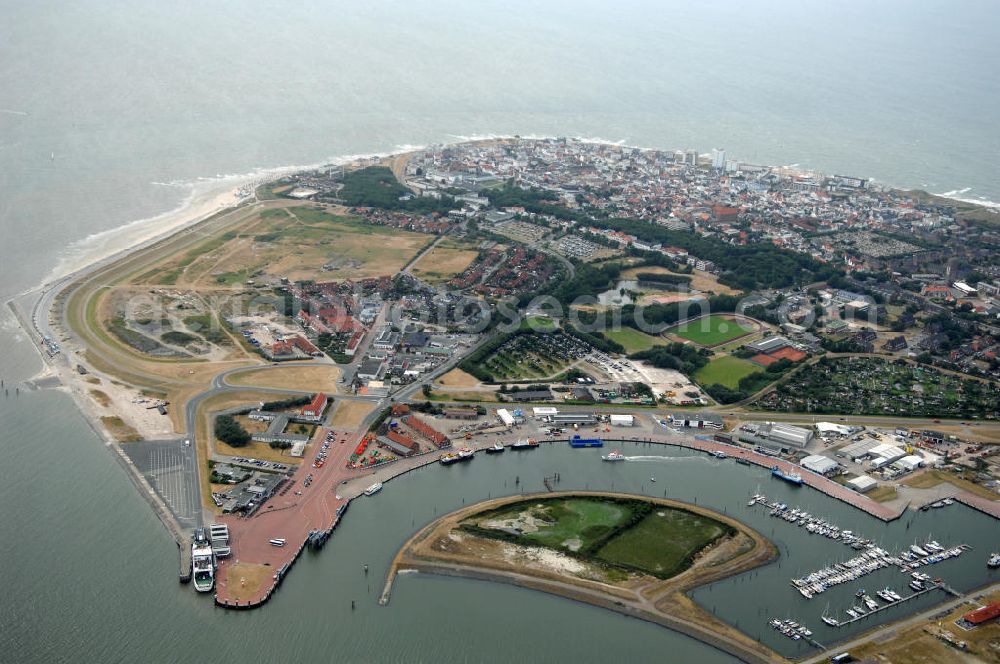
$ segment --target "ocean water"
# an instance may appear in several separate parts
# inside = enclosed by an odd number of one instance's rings
[[[977,2],[636,2],[357,2],[82,0],[72,2],[0,0],[0,295],[6,298],[36,285],[61,263],[109,241],[107,231],[174,209],[221,177],[484,135],[581,136],[660,148],[722,148],[739,160],[809,167],[974,199],[1000,200],[997,172],[1000,45],[995,38],[1000,6],[988,0]],[[175,556],[166,534],[64,393],[13,389],[0,400],[0,558],[6,566],[6,600],[0,604],[0,661],[174,661],[216,649],[228,659],[251,656],[268,644],[303,661],[459,661],[553,660],[552,642],[570,644],[563,653],[582,661],[625,652],[632,660],[724,661],[724,657],[685,638],[568,602],[507,588],[422,578],[401,583],[398,604],[369,612],[352,629],[324,632],[324,610],[344,621],[334,558],[340,550],[351,560],[386,557],[407,531],[337,543],[313,569],[297,569],[274,605],[254,614],[222,614],[174,583]],[[0,313],[0,376],[10,388],[42,368],[33,349],[4,308]],[[330,575],[331,588],[314,587],[310,573]],[[312,617],[300,623],[300,599]]]

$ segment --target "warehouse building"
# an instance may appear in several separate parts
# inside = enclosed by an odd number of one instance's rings
[[[803,448],[812,440],[813,433],[810,429],[779,423],[771,423],[769,429],[766,433],[765,438],[776,445]]]
[[[839,469],[839,464],[828,457],[820,455],[812,455],[804,458],[800,463],[802,467],[815,473],[826,476],[833,474]]]
[[[892,465],[903,472],[912,472],[923,465],[923,458],[918,455],[908,455],[896,460]]]
[[[508,409],[501,408],[496,411],[497,416],[500,420],[503,425],[507,427],[511,427],[515,424],[515,420],[513,416]]]
[[[841,449],[836,455],[850,459],[852,463],[871,455],[871,451],[881,444],[876,440],[866,438],[860,441],[848,445]]]
[[[546,418],[547,422],[558,426],[569,425],[592,426],[597,423],[597,419],[593,413],[558,413]]]
[[[722,429],[724,425],[722,417],[711,413],[677,413],[668,415],[668,422],[674,426],[681,426],[691,428],[703,428]]]
[[[862,475],[846,482],[848,487],[860,493],[864,493],[873,489],[878,486],[878,483],[870,477],[866,475]]]
[[[892,463],[906,456],[906,452],[902,449],[893,445],[887,444],[880,444],[871,449],[869,454],[876,459],[885,459],[885,464]]]

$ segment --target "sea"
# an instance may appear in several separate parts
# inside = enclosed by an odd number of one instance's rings
[[[67,271],[136,229],[155,230],[159,221],[222,185],[286,168],[486,136],[568,136],[665,149],[725,149],[729,157],[756,163],[799,166],[977,201],[1000,201],[997,171],[1000,44],[995,38],[1000,6],[990,0],[953,2],[764,0],[649,1],[521,0],[462,2],[233,0],[158,2],[150,0],[0,1],[0,295],[5,302]],[[0,319],[0,556],[4,571],[0,619],[0,662],[270,661],[413,662],[599,661],[728,662],[732,658],[677,633],[569,601],[503,585],[418,576],[403,577],[388,607],[378,607],[375,589],[394,550],[416,527],[463,502],[516,490],[510,476],[541,479],[540,470],[513,460],[471,464],[468,479],[445,485],[420,472],[390,483],[380,495],[349,514],[326,551],[299,564],[267,608],[247,613],[224,612],[176,581],[176,555],[172,540],[65,393],[26,384],[44,367],[32,343],[4,305]],[[734,581],[695,595],[706,606],[757,635],[760,608],[752,584]],[[702,482],[677,493],[721,508],[739,503],[759,477],[729,478],[714,465],[694,466]],[[607,485],[586,456],[545,458],[570,484]],[[959,508],[939,527],[979,524],[978,516]],[[873,532],[883,527],[852,515]],[[811,554],[789,548],[793,560]]]

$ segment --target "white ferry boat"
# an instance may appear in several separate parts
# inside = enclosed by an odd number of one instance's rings
[[[211,547],[211,543],[205,538],[196,536],[192,546],[192,578],[195,589],[199,592],[210,592],[214,586],[215,557]]]
[[[619,451],[615,450],[606,455],[601,457],[603,461],[610,462],[618,462],[626,460],[626,456]]]
[[[380,482],[376,482],[364,490],[364,494],[367,496],[371,496],[378,492],[383,488],[383,484]]]

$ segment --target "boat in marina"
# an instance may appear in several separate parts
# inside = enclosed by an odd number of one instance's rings
[[[463,448],[455,452],[448,452],[444,454],[439,458],[439,462],[443,465],[447,465],[458,462],[465,461],[471,461],[474,457],[474,453],[472,449],[468,448]]]
[[[575,448],[603,447],[603,440],[599,438],[584,438],[578,434],[574,434],[571,438],[569,442],[570,447]]]
[[[773,466],[771,469],[772,476],[776,477],[794,485],[802,485],[804,481],[801,475],[792,471],[787,472],[783,471],[777,466]]]
[[[992,569],[1000,568],[1000,553],[992,553],[988,559],[987,566]]]
[[[712,451],[711,454],[715,457],[719,459],[724,459],[728,458],[728,456],[725,452],[721,451]]]
[[[626,460],[626,456],[619,451],[616,450],[611,452],[607,455],[601,457],[603,461],[612,462],[618,462]]]
[[[365,496],[371,496],[378,492],[383,488],[383,484],[381,482],[377,482],[367,487],[364,491]]]
[[[511,449],[520,450],[534,449],[538,447],[538,443],[536,440],[528,438],[530,439],[520,439],[515,442],[511,445]]]
[[[803,638],[812,636],[812,631],[795,621],[788,619],[783,620],[775,619],[771,619],[768,623],[770,626],[792,640],[799,640]]]
[[[492,454],[503,453],[506,449],[504,445],[500,442],[496,442],[491,446],[486,448],[486,454]]]

